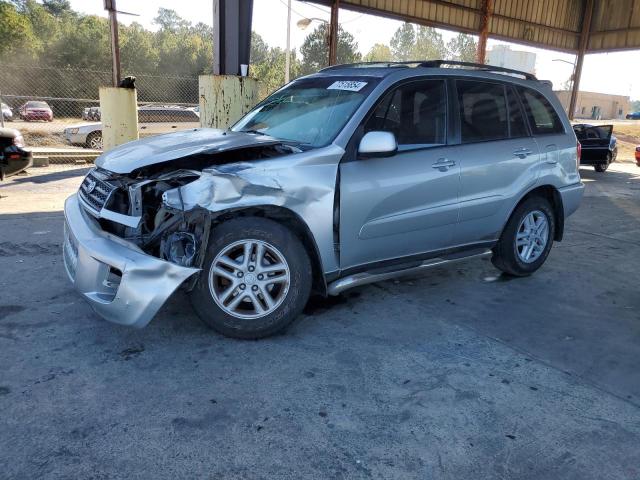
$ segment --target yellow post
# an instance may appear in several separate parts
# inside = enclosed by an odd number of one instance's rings
[[[226,129],[238,120],[258,102],[258,81],[252,78],[229,75],[200,75],[199,80],[199,90],[200,122],[202,127]]]
[[[103,150],[106,151],[124,143],[138,139],[137,93],[135,89],[112,87],[101,87],[99,90],[102,130],[103,146]]]

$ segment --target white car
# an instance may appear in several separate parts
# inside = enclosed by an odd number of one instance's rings
[[[151,106],[138,108],[139,128],[141,137],[200,127],[199,118],[199,113],[196,109],[172,106]],[[70,126],[64,130],[65,138],[69,143],[99,150],[103,148],[102,137],[102,124],[98,121]]]

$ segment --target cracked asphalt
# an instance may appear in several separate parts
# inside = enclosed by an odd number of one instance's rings
[[[237,479],[640,479],[640,209],[640,169],[631,164],[615,164],[604,175],[581,169],[587,188],[583,206],[568,220],[565,241],[555,245],[545,266],[531,278],[511,279],[499,275],[488,260],[476,260],[433,270],[424,276],[370,285],[333,299],[312,298],[301,319],[282,336],[255,342],[229,340],[210,331],[195,317],[184,293],[178,291],[146,329],[134,330],[101,321],[68,285],[60,257],[63,199],[77,189],[86,167],[36,169],[0,184],[0,477],[4,479],[173,479],[184,478]]]

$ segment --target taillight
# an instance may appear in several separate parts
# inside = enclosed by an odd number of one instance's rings
[[[640,146],[637,146],[635,152],[635,158],[637,162],[640,162]]]
[[[576,150],[577,156],[576,163],[578,168],[580,167],[581,157],[581,153],[582,149],[581,144],[580,142],[577,142]]]

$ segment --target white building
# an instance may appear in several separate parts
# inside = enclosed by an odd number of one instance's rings
[[[531,52],[510,50],[510,46],[504,45],[495,45],[492,49],[487,51],[487,64],[523,71],[528,73],[535,74],[536,54]]]

